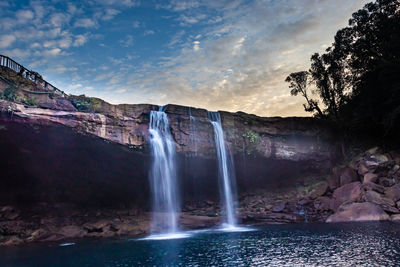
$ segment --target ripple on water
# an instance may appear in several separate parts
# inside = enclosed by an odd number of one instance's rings
[[[0,266],[60,266],[60,258],[64,266],[213,266],[344,266],[399,266],[400,258],[400,224],[383,222],[377,223],[318,224],[272,226],[255,231],[241,232],[210,231],[183,233],[186,238],[166,239],[162,241],[149,239],[144,242],[128,242],[124,240],[98,240],[80,241],[76,246],[67,246],[63,248],[43,244],[12,248],[1,248],[0,253]]]

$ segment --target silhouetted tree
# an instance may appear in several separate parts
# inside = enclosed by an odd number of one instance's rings
[[[323,117],[323,114],[321,110],[318,105],[318,102],[315,100],[310,98],[308,94],[308,90],[309,80],[310,73],[306,71],[302,71],[300,72],[292,73],[287,77],[285,81],[290,83],[289,87],[291,90],[291,95],[295,96],[299,94],[303,96],[306,100],[307,104],[303,104],[305,110],[309,112],[313,112],[316,111],[318,116]]]
[[[303,91],[307,92],[304,88],[315,85],[315,91],[324,105],[323,113],[326,117],[343,128],[347,128],[359,132],[367,132],[375,136],[386,137],[395,136],[400,129],[400,1],[394,0],[377,0],[354,13],[349,21],[349,26],[338,31],[335,36],[334,43],[321,55],[317,53],[311,57],[311,66],[309,71],[298,72],[290,74],[286,81],[289,82],[292,95],[300,94],[304,96]],[[304,87],[299,87],[295,77],[301,81],[304,77],[298,77],[299,73],[303,73],[310,82]],[[306,97],[305,110],[312,112],[316,110]]]

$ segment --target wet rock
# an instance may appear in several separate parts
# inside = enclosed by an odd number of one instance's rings
[[[298,201],[298,205],[303,206],[307,205],[313,202],[311,201],[313,200],[307,199],[302,199]]]
[[[283,203],[280,203],[272,207],[272,211],[275,212],[280,212],[284,210],[286,206],[286,203],[282,202]]]
[[[390,220],[398,222],[400,222],[400,214],[393,214],[390,216]]]
[[[319,198],[317,197],[323,196],[326,192],[328,188],[328,183],[324,181],[322,181],[312,186],[312,188],[309,194],[309,198],[314,199]]]
[[[18,218],[19,217],[19,213],[15,211],[10,211],[12,212],[7,212],[2,216],[7,220],[14,220]]]
[[[66,238],[62,235],[57,233],[52,233],[50,234],[49,235],[49,236],[41,240],[41,241],[45,242],[49,242],[60,241]]]
[[[245,221],[249,222],[260,221],[271,223],[287,223],[300,222],[304,221],[304,217],[301,216],[297,214],[291,213],[269,213],[267,214],[248,214]]]
[[[331,210],[333,205],[333,201],[328,197],[325,197],[324,196],[317,198],[314,202],[314,208],[319,211],[326,211]]]
[[[384,212],[384,210],[379,206],[373,203],[367,202],[362,203],[346,203],[342,205],[338,208],[337,212],[327,218],[326,222],[340,222],[361,221],[370,221],[389,220],[390,218],[388,214]]]
[[[181,227],[182,225],[185,229],[202,228],[208,228],[213,226],[213,225],[217,224],[220,219],[216,217],[201,216],[197,216],[187,215],[185,214],[181,216],[180,221],[179,220]]]
[[[87,223],[83,225],[83,228],[89,233],[100,233],[106,230],[105,228],[110,225],[110,221],[103,219],[104,220],[100,220],[94,223]]]
[[[212,201],[208,200],[207,200],[205,202],[208,206],[212,206],[216,204]]]
[[[45,230],[40,228],[40,229],[35,230],[30,236],[27,240],[30,241],[34,241],[43,239],[48,236],[48,232]]]
[[[60,234],[67,238],[74,238],[83,237],[86,232],[80,227],[75,225],[70,225],[62,227],[59,231],[59,235]]]
[[[385,192],[386,197],[387,197],[392,200],[396,202],[400,200],[400,184],[397,184],[393,186],[386,189]]]
[[[377,175],[373,173],[366,173],[365,175],[364,173],[363,179],[363,183],[368,183],[368,182],[372,183],[376,183],[378,180],[378,175]]]
[[[354,201],[358,200],[360,198],[361,194],[361,183],[359,182],[354,182],[340,187],[334,191],[333,196],[334,205],[333,206],[334,210],[336,210],[339,206],[345,202]]]
[[[13,236],[8,239],[8,240],[3,243],[4,246],[13,246],[23,244],[24,242],[21,238],[14,236]],[[1,242],[0,244],[1,246]]]
[[[15,211],[15,208],[11,206],[5,206],[1,208],[0,212],[2,213],[11,212]]]

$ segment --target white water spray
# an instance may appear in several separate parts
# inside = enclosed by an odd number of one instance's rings
[[[226,226],[227,230],[237,228],[236,223],[235,208],[235,204],[237,199],[236,192],[236,183],[234,173],[234,167],[233,162],[230,156],[227,152],[227,149],[225,143],[224,133],[222,128],[220,114],[217,112],[209,112],[209,118],[214,130],[215,141],[218,159],[219,171],[219,178],[222,184],[223,190],[222,202],[225,206],[226,212]]]
[[[176,165],[175,160],[176,152],[175,143],[171,135],[169,121],[164,107],[160,107],[159,111],[151,111],[150,116],[150,124],[149,128],[150,142],[153,159],[152,167],[150,173],[150,179],[153,197],[153,209],[152,234],[160,234],[173,235],[178,232],[177,219],[177,212],[179,211],[176,175]]]

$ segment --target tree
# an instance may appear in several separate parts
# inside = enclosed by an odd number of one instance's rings
[[[324,108],[322,112],[326,118],[336,123],[342,129],[350,129],[354,131],[366,133],[378,137],[395,137],[400,130],[400,83],[398,77],[400,70],[400,0],[378,0],[367,4],[363,8],[354,13],[349,21],[349,26],[338,31],[335,36],[333,44],[322,54],[315,53],[311,58],[311,66],[309,70],[290,74],[286,80],[290,83],[289,87],[292,95],[300,94],[306,99],[305,110],[313,112],[318,110],[314,103],[322,102]],[[308,99],[307,90],[309,86],[314,86],[319,99]]]
[[[318,103],[316,100],[309,98],[308,94],[308,90],[309,80],[310,73],[306,71],[302,71],[300,72],[292,73],[287,77],[285,81],[290,83],[289,87],[291,90],[291,95],[296,96],[299,94],[303,96],[306,100],[307,104],[303,104],[304,108],[307,112],[312,112],[316,111],[318,116],[323,117],[323,114],[321,110],[318,105]]]

